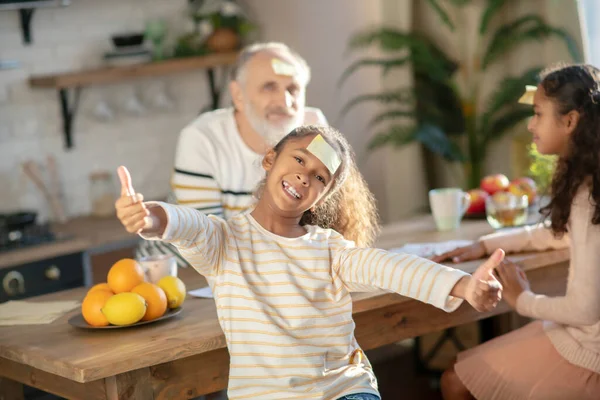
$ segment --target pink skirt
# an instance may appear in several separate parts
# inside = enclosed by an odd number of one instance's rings
[[[565,360],[556,350],[544,331],[541,321],[537,321],[459,354],[454,369],[458,377],[477,400],[600,400],[600,374],[572,364]]]

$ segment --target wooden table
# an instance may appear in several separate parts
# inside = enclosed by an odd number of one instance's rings
[[[167,322],[153,324],[140,328],[105,331],[89,331],[73,328],[66,321],[79,310],[77,309],[49,325],[0,327],[0,378],[0,399],[18,399],[21,382],[72,399],[186,399],[223,389],[227,385],[229,360],[224,336],[218,323],[214,300],[187,298],[181,315]],[[355,293],[353,297],[357,341],[366,350],[505,312],[509,309],[502,303],[491,313],[478,313],[465,303],[454,313],[446,313],[429,305],[394,294],[382,293]],[[398,223],[385,228],[378,242],[379,247],[390,248],[410,242],[435,241],[454,239],[473,239],[492,230],[485,221],[466,221],[458,232],[437,233],[430,217],[420,217]],[[555,295],[564,291],[569,251],[561,250],[512,256],[526,269],[535,291]],[[86,292],[83,288],[40,297],[36,300],[81,299]],[[204,279],[193,271],[187,269],[180,272],[189,289],[204,286]],[[479,265],[478,261],[457,265],[470,273]]]

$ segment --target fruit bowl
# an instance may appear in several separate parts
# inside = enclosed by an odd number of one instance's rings
[[[87,323],[83,317],[81,313],[76,314],[68,320],[68,323],[73,326],[78,328],[85,329],[98,330],[111,329],[130,328],[153,323],[164,320],[169,319],[176,316],[182,311],[182,307],[167,310],[164,315],[155,319],[148,321],[140,321],[136,323],[128,325],[117,325],[97,326],[93,326]]]

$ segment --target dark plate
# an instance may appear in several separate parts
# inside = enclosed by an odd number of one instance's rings
[[[171,318],[177,315],[182,311],[182,307],[179,307],[175,309],[170,309],[162,316],[156,319],[149,321],[140,321],[134,324],[123,326],[110,325],[106,326],[98,327],[92,326],[88,324],[80,313],[72,317],[68,321],[68,323],[73,326],[79,328],[96,330],[109,329],[130,328],[153,323]]]

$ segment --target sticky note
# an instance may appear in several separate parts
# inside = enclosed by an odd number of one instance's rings
[[[334,175],[341,163],[341,159],[332,147],[331,147],[320,134],[315,137],[307,147],[307,151],[308,150],[324,164],[332,175]]]
[[[292,65],[279,59],[275,58],[273,58],[271,62],[274,72],[279,75],[292,76],[296,75],[296,68]]]
[[[534,96],[537,90],[537,86],[528,85],[527,84],[525,93],[520,97],[518,102],[522,104],[526,104],[533,105]]]

